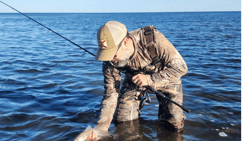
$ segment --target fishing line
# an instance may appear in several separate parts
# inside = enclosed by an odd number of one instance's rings
[[[47,29],[59,36],[68,41],[74,45],[87,52],[93,56],[95,56],[95,55],[82,47],[75,43],[63,36],[58,33],[47,27],[41,23],[37,21],[25,14],[21,12],[7,4],[2,1],[0,1],[0,2],[14,10],[23,15],[29,19],[33,21]]]
[[[75,43],[63,36],[49,28],[37,21],[23,13],[12,7],[5,3],[1,1],[0,2],[14,10],[28,18],[33,21],[47,29],[59,36],[68,41],[74,45],[87,52],[93,56],[95,56],[95,55],[82,47]],[[182,106],[170,99],[160,92],[156,91],[156,90],[149,86],[143,86],[147,89],[158,95],[159,95],[173,103],[181,108],[188,113],[190,112],[190,110],[186,108],[183,106]],[[122,71],[122,73],[126,74],[127,73]],[[106,62],[104,63],[109,63],[107,62]]]

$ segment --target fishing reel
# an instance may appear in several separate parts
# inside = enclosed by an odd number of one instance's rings
[[[151,101],[151,99],[147,90],[143,91],[142,90],[139,96],[141,97],[140,100],[141,101],[139,107],[139,111],[138,109],[139,114],[142,114],[143,106],[145,105],[149,105],[149,104]]]

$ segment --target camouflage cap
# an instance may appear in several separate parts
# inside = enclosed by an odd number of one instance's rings
[[[127,33],[127,30],[125,25],[119,22],[115,21],[110,21],[106,23],[102,26],[102,27],[98,29],[97,34],[97,38],[99,50],[98,48],[96,55],[96,59],[102,61],[108,61],[112,60],[118,48],[118,46],[122,40],[126,37]]]

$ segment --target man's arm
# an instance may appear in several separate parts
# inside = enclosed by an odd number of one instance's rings
[[[104,83],[105,83],[104,89],[105,89],[101,107],[101,112],[100,119],[98,122],[98,127],[100,127],[104,129],[104,130],[108,130],[109,127],[113,118],[114,113],[117,106],[118,97],[119,93],[121,77],[120,72],[116,69],[110,66],[104,62],[103,65],[103,66]]]

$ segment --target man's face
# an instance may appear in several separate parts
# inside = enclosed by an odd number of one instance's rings
[[[117,48],[119,48],[114,57],[111,61],[115,63],[118,63],[118,61],[124,61],[128,59],[129,59],[130,55],[129,56],[129,51],[125,45],[126,43],[124,42],[127,42],[123,40],[119,45],[119,47]]]

